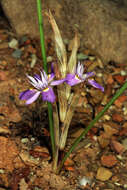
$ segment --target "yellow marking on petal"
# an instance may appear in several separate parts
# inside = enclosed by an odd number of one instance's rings
[[[48,74],[48,80],[51,76],[51,74]]]
[[[78,75],[75,75],[75,79],[80,80],[81,80]]]
[[[33,88],[29,88],[29,90],[33,90]]]
[[[49,90],[49,89],[50,88],[46,88],[41,91],[46,92]]]

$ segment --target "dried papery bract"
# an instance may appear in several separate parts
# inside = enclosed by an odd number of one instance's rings
[[[55,45],[58,61],[59,59],[59,68],[61,73],[61,77],[64,78],[65,78],[67,70],[67,56],[65,46],[62,39],[59,29],[53,16],[51,12],[49,11],[50,12],[46,13],[49,18],[49,20],[51,24],[52,28],[54,32]]]
[[[59,147],[59,135],[60,137],[59,132],[59,119],[57,106],[56,102],[54,102],[53,107],[53,115],[54,125],[55,139],[55,145]]]
[[[59,107],[60,121],[63,122],[64,122],[66,116],[67,108],[67,103],[66,92],[66,88],[67,84],[61,84],[63,85],[59,85],[59,87],[57,89],[58,95]]]
[[[77,60],[77,52],[80,45],[80,43],[79,38],[77,33],[76,33],[74,38],[73,41],[73,46],[71,55],[67,66],[67,72],[70,73],[74,73],[75,71]]]
[[[73,116],[76,106],[77,106],[80,95],[80,89],[78,92],[73,95],[70,105],[69,105],[65,120],[62,127],[62,131],[60,139],[60,150],[63,150],[65,148],[68,132],[68,130]]]
[[[77,58],[77,53],[80,43],[78,36],[78,34],[76,33],[74,38],[73,41],[73,46],[71,55],[67,66],[67,72],[70,73],[74,73],[76,68]],[[70,96],[71,86],[67,85],[66,88],[66,96],[68,100]]]
[[[56,102],[54,102],[53,107],[53,114],[54,128],[55,143],[55,152],[53,160],[53,171],[55,172],[57,169],[58,160],[59,150],[59,139],[60,135],[59,128],[59,119],[57,106]]]
[[[54,18],[53,17],[53,16],[49,10],[49,14],[48,12],[47,14],[49,18],[49,20],[53,29],[54,33],[55,44],[56,50],[58,61],[58,68],[60,72],[62,78],[65,78],[66,77],[67,67],[67,58],[65,46],[62,39],[59,29],[56,23]],[[58,94],[59,106],[59,110],[60,118],[61,122],[63,122],[66,116],[67,104],[67,98],[65,98],[66,96],[66,86],[68,85],[64,84],[63,84],[58,87]]]

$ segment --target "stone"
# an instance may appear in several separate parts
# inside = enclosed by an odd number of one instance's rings
[[[20,49],[16,49],[12,54],[13,57],[16,58],[20,58],[22,54],[22,51]]]
[[[110,167],[112,167],[116,165],[117,164],[117,160],[115,156],[113,155],[103,155],[101,158],[101,162],[103,166]]]
[[[118,113],[113,113],[112,118],[112,120],[118,122],[122,122],[124,119],[122,115]]]
[[[0,84],[0,89],[2,89],[0,96],[0,112],[5,118],[8,122],[11,121],[15,122],[19,122],[22,119],[20,111],[18,109],[10,99],[9,96],[9,94],[12,89],[13,92],[13,90],[16,86],[17,81],[9,78],[9,74],[8,76],[8,80],[4,81],[3,80]]]
[[[9,130],[7,126],[1,126],[0,129],[0,135],[11,135],[11,131]]]
[[[87,184],[91,185],[92,183],[92,182],[89,178],[84,176],[85,177],[83,177],[79,180],[79,184],[82,186],[86,186]]]
[[[118,134],[120,132],[118,130],[112,127],[111,126],[111,125],[104,123],[103,126],[104,130],[106,134],[106,137],[109,138],[110,138],[114,135]]]
[[[111,175],[112,177],[112,172],[110,170],[103,167],[100,167],[97,172],[96,179],[103,181],[107,181],[106,180],[110,179]]]
[[[111,142],[111,146],[113,150],[117,153],[122,154],[125,150],[125,148],[122,144],[115,140],[112,140]]]
[[[39,164],[39,159],[34,159],[34,157],[31,157],[29,153],[27,151],[23,151],[23,149],[20,153],[20,157],[23,161],[24,163],[30,166],[35,166]]]
[[[48,19],[45,13],[45,11],[51,10],[62,33],[65,38],[70,40],[74,37],[75,30],[78,30],[81,38],[81,46],[85,47],[91,50],[92,54],[96,54],[106,63],[110,61],[113,61],[121,63],[126,63],[127,59],[127,13],[127,1],[125,0],[118,1],[108,0],[84,0],[65,0],[61,1],[57,0],[48,0],[46,1],[42,0],[42,11],[44,19],[44,24],[45,36],[51,38],[53,35]],[[15,0],[12,1],[8,0],[1,0],[1,5],[3,9],[5,14],[9,21],[14,31],[20,36],[27,34],[33,37],[39,37],[38,22],[37,17],[36,0],[21,0],[23,1]]]
[[[36,146],[35,148],[30,150],[29,153],[33,158],[41,158],[43,161],[46,160],[44,161],[49,160],[51,159],[48,149],[46,147]]]
[[[122,95],[118,98],[117,97],[117,101],[116,99],[114,103],[117,107],[121,108],[124,103],[127,99],[127,96],[126,95]]]
[[[37,61],[37,57],[36,54],[32,54],[31,56],[31,60],[32,59],[30,64],[31,68],[35,68],[34,67]]]
[[[4,169],[10,172],[12,172],[14,170],[14,166],[13,162],[16,157],[17,157],[19,152],[17,147],[14,141],[13,141],[8,138],[2,137],[1,135],[0,140],[0,168]]]
[[[125,81],[125,77],[121,75],[115,75],[114,78],[118,83],[122,85]]]
[[[110,141],[108,136],[108,138],[107,139],[107,134],[106,136],[104,132],[103,134],[101,134],[98,138],[99,143],[102,148],[104,148],[108,146]]]
[[[14,37],[8,44],[9,47],[13,49],[17,49],[18,47],[18,39],[17,41]]]

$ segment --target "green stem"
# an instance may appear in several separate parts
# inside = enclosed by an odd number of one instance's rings
[[[88,132],[94,125],[104,114],[114,102],[124,91],[127,87],[127,81],[116,93],[106,106],[105,106],[103,110],[97,114],[97,115],[94,119],[82,133],[74,142],[70,149],[69,150],[65,155],[59,166],[57,170],[57,173],[59,173],[59,172],[63,166],[64,163],[69,156],[79,143],[81,141],[82,137],[86,135]]]
[[[44,64],[44,69],[47,74],[48,72],[47,63],[46,52],[45,48],[44,35],[43,26],[43,22],[42,11],[41,0],[37,0],[37,6],[38,18],[39,28],[40,34],[41,50],[43,60]],[[53,155],[54,157],[55,149],[55,144],[54,133],[53,124],[52,107],[51,103],[48,102],[48,111],[49,121],[50,133],[52,148]]]
[[[48,73],[47,64],[46,52],[45,47],[44,35],[43,24],[42,9],[41,0],[37,0],[37,6],[38,18],[38,22],[39,26],[40,36],[41,50],[43,60],[44,64],[44,69],[46,73]]]

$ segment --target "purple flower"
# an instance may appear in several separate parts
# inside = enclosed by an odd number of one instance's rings
[[[80,83],[85,81],[87,78],[89,84],[96,88],[98,88],[102,91],[104,92],[104,88],[93,80],[94,79],[89,79],[88,78],[95,75],[93,72],[89,72],[85,74],[82,73],[84,73],[84,69],[83,65],[79,62],[76,69],[75,68],[75,72],[71,74],[67,74],[66,79],[66,83],[71,86],[73,86]]]
[[[40,76],[36,74],[36,75],[33,76],[35,77],[32,77],[28,75],[27,76],[29,80],[29,81],[34,87],[34,89],[29,89],[20,93],[19,98],[22,100],[26,100],[26,104],[30,104],[34,102],[39,96],[41,93],[43,101],[47,101],[52,103],[54,102],[56,97],[55,96],[54,92],[51,86],[59,85],[60,84],[64,82],[66,80],[64,79],[58,80],[54,80],[53,82],[53,80],[55,76],[56,75],[52,72],[51,74],[47,75],[44,70],[41,73],[40,71]]]

